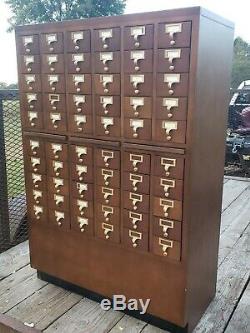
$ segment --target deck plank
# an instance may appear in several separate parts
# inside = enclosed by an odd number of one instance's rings
[[[127,315],[124,315],[119,321],[110,331],[110,333],[138,333],[142,332],[142,330],[147,324],[144,322],[138,319],[131,317]]]
[[[230,180],[224,184],[223,191],[222,211],[224,211],[233,201],[237,199],[240,194],[249,186],[249,183],[247,182],[243,182],[235,180]]]

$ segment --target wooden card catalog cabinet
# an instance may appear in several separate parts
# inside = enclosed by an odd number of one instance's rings
[[[16,27],[16,36],[28,210],[30,237],[31,264],[44,279],[60,279],[112,299],[114,293],[124,294],[128,298],[151,299],[147,312],[154,321],[158,317],[170,329],[169,322],[191,333],[215,293],[224,155],[224,138],[228,97],[233,36],[233,24],[198,7],[190,8],[142,14],[109,17]]]

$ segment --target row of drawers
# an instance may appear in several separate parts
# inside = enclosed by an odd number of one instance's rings
[[[67,52],[90,52],[91,48],[95,51],[112,51],[121,50],[121,29],[118,27],[112,27],[114,28],[98,29],[93,30],[93,34],[92,39],[90,30],[78,31],[70,31],[66,32],[65,41],[63,32],[49,33],[44,33],[40,35],[30,35],[19,37],[17,39],[17,46],[20,54],[58,53],[62,53],[65,48]],[[191,22],[178,22],[176,23],[161,23],[157,25],[157,32],[158,38],[157,47],[161,48],[168,47],[189,47],[191,40]],[[123,37],[123,50],[138,49],[150,49],[154,47],[154,27],[151,23],[147,25],[133,26],[124,28]]]

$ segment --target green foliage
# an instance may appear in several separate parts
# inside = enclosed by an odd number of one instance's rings
[[[13,14],[13,16],[9,19],[10,27],[7,31],[12,31],[16,25],[59,21],[71,19],[89,18],[90,17],[105,16],[118,15],[123,13],[126,5],[126,0],[6,0],[6,2],[9,6]]]
[[[18,89],[18,84],[16,83],[8,84],[4,82],[0,82],[0,89]]]
[[[231,87],[236,89],[241,82],[245,80],[250,80],[250,45],[241,38],[237,37],[234,42],[234,50],[233,65],[232,72]]]

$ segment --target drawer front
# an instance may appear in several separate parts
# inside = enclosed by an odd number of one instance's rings
[[[175,49],[171,48],[169,49],[159,49],[158,52],[158,56],[157,71],[160,72],[170,72],[168,73],[175,72],[180,73],[187,72],[189,71],[190,53],[190,49],[188,48],[183,48]]]
[[[151,129],[152,125],[150,119],[145,119],[129,118],[125,118],[124,125],[125,123],[125,136],[126,138],[144,140],[151,140],[151,134],[152,136]]]
[[[30,156],[39,157],[42,159],[40,160],[44,160],[45,156],[45,147],[44,142],[39,139],[40,138],[32,137],[25,137],[23,138],[24,148],[24,154],[26,154]]]
[[[66,113],[66,106],[65,108],[66,103],[66,99],[65,94],[55,94],[51,93],[51,94],[44,93],[43,96],[43,108],[45,111],[46,112],[55,112]]]
[[[73,164],[71,166],[71,175],[72,179],[78,181],[78,182],[82,182],[93,183],[93,169],[92,165]]]
[[[40,42],[41,53],[63,53],[64,44],[63,41],[63,34],[62,32],[58,32],[56,33],[42,34],[41,37],[41,44]]]
[[[161,73],[157,74],[157,95],[160,96],[166,97],[177,96],[184,97],[188,95],[188,74],[186,73]]]
[[[150,173],[150,155],[131,152],[126,151],[124,154],[124,170],[126,171],[143,173],[148,174]]]
[[[155,197],[154,200],[154,209],[153,213],[155,216],[167,218],[176,220],[181,221],[182,219],[182,202],[180,201],[159,197]]]
[[[124,185],[124,189],[127,191],[139,193],[149,194],[150,192],[150,179],[149,175],[141,174],[136,174],[129,172],[125,172],[123,173]]]
[[[95,52],[94,58],[95,64],[95,73],[120,73],[121,69],[120,67],[121,67],[120,61],[121,55],[119,51],[115,51],[117,52]]]
[[[165,238],[167,238],[171,240],[181,241],[181,222],[167,219],[158,217],[153,217],[153,234],[160,237]]]
[[[68,94],[68,100],[69,112],[75,114],[92,114],[92,100],[91,95],[84,95],[72,94]]]
[[[124,48],[125,50],[136,49],[152,49],[153,47],[153,25],[139,25],[137,26],[125,27],[124,30]]]
[[[44,206],[37,204],[33,204],[35,205],[28,205],[27,212],[28,216],[28,220],[35,223],[48,223],[48,212],[45,204]]]
[[[120,211],[119,207],[114,207],[109,205],[105,205],[98,203],[97,202],[95,211],[96,213],[96,217],[97,225],[104,222],[105,223],[106,223],[119,226],[120,220]]]
[[[20,93],[20,102],[22,110],[25,111],[29,110],[32,111],[41,111],[42,107],[42,98],[41,93],[34,93],[30,92],[32,93]]]
[[[78,216],[90,218],[93,218],[93,202],[80,199],[73,199],[72,202],[72,208],[75,213]]]
[[[93,201],[93,184],[86,183],[74,181],[72,181],[71,186],[72,196],[75,198],[77,198],[89,201]]]
[[[120,243],[120,230],[118,225],[114,225],[109,223],[103,222],[98,222],[96,232],[97,237],[101,239],[109,241],[109,242]]]
[[[69,196],[65,195],[66,196],[56,194],[54,193],[50,193],[49,191],[48,196],[48,207],[53,210],[69,211]]]
[[[50,225],[53,225],[62,229],[69,229],[70,223],[69,213],[65,211],[59,210],[49,209],[49,221]]]
[[[125,74],[124,81],[124,85],[125,95],[128,96],[151,96],[152,94],[152,82],[153,78],[151,73],[147,73],[145,74]]]
[[[43,155],[42,158],[38,156],[34,156],[26,155],[24,156],[25,168],[28,170],[35,173],[42,174],[46,174],[46,165],[45,160]]]
[[[43,74],[42,78],[43,84],[43,91],[49,93],[65,93],[65,81],[64,74]]]
[[[67,55],[67,63],[68,73],[75,73],[73,74],[82,73],[91,73],[91,54],[89,53],[71,53]]]
[[[46,112],[45,115],[45,125],[48,130],[64,133],[66,131],[67,127],[66,113],[56,112]]]
[[[38,111],[21,111],[21,113],[22,123],[24,128],[40,130],[44,128],[43,113],[44,112]]]
[[[156,103],[156,118],[159,119],[180,120],[186,120],[187,118],[187,98],[183,97],[172,98],[158,97]]]
[[[21,93],[22,92],[31,92],[29,93],[36,92],[40,92],[41,90],[41,78],[39,74],[20,74],[20,78],[19,83]]]
[[[69,184],[68,179],[61,178],[57,177],[48,177],[48,192],[52,192],[52,193],[64,195],[64,196],[69,194]]]
[[[173,47],[189,47],[191,42],[191,22],[183,22],[169,23],[165,22],[167,23],[162,23],[158,25],[158,48]]]
[[[120,45],[121,35],[120,28],[100,29],[94,30],[94,51],[115,51],[120,50]]]
[[[182,121],[162,120],[158,120],[156,121],[155,140],[164,142],[185,143],[186,141],[186,121]]]
[[[115,150],[107,149],[105,149],[97,148],[95,154],[96,165],[99,167],[114,169],[120,169],[120,152]]]
[[[33,205],[39,205],[37,206],[47,207],[47,195],[46,191],[43,191],[35,189],[29,189],[26,193],[27,204],[28,208],[31,207],[33,207]]]
[[[48,175],[52,177],[67,178],[69,177],[69,174],[68,163],[64,161],[61,161],[48,159],[47,162],[47,171]]]
[[[28,55],[34,55],[39,54],[39,36],[37,35],[27,35],[25,36],[21,36],[17,38],[17,44],[18,52],[23,55],[25,54]]]
[[[114,188],[120,188],[120,171],[118,170],[113,170],[101,168],[97,168],[96,173],[96,180],[97,184],[102,186]]]
[[[97,116],[96,119],[96,132],[98,136],[103,136],[110,137],[108,136],[120,137],[121,131],[121,129],[120,118],[116,117],[102,117]]]
[[[102,186],[97,186],[96,197],[98,202],[104,205],[109,205],[117,207],[121,206],[120,205],[120,190],[116,188],[116,189],[111,188]]]
[[[119,117],[121,112],[120,100],[120,96],[108,96],[98,95],[96,96],[95,97],[95,108],[96,114],[100,116],[104,116]]]
[[[43,55],[42,56],[42,72],[45,73],[64,73],[64,59],[63,54],[45,54]]]
[[[71,145],[70,148],[71,157],[71,161],[78,164],[89,165],[91,166],[93,163],[93,151],[92,147],[87,146],[83,145]]]
[[[73,214],[73,215],[71,218],[71,227],[72,229],[85,235],[93,236],[94,232],[94,227],[93,218],[88,218],[80,216],[76,215],[78,214]]]
[[[41,191],[46,192],[46,179],[47,179],[46,175],[37,173],[29,172],[28,174],[27,172],[26,178],[27,188],[32,189],[38,190]]]
[[[94,78],[95,92],[97,95],[120,95],[120,74],[94,74]]]
[[[85,52],[90,52],[90,30],[78,30],[80,31],[75,31],[67,32],[67,52],[71,53],[76,52],[80,52],[78,53]]]
[[[181,243],[179,242],[166,239],[160,237],[154,236],[153,239],[153,252],[154,254],[163,256],[170,259],[179,261],[181,256]]]
[[[154,161],[154,171],[155,175],[163,177],[166,177],[178,179],[183,179],[184,174],[184,158],[169,156],[160,155],[156,155]]]
[[[124,245],[128,248],[133,249],[144,251],[148,251],[149,244],[148,239],[148,233],[143,233],[133,229],[123,228],[123,237],[122,241]]]
[[[172,179],[163,177],[154,176],[154,194],[157,196],[169,198],[178,200],[182,201],[183,195],[183,181],[181,180]]]
[[[124,100],[124,114],[125,118],[143,118],[150,119],[152,115],[151,116],[152,104],[152,98],[150,97],[125,97]]]
[[[26,73],[26,74],[30,73],[32,74],[36,74],[40,72],[40,56],[38,55],[22,55],[18,56],[18,65],[21,73]]]
[[[65,144],[57,142],[47,142],[46,145],[46,157],[49,159],[55,160],[64,161],[68,160],[68,148],[67,144]]]
[[[148,214],[135,212],[131,210],[124,209],[123,212],[123,224],[126,228],[140,232],[148,232],[149,226],[149,216]]]
[[[69,74],[68,77],[67,86],[68,92],[75,94],[91,94],[91,74]]]
[[[93,122],[92,117],[91,115],[73,114],[71,116],[70,114],[69,125],[69,129],[70,131],[75,133],[90,134],[93,132]]]
[[[135,192],[124,191],[124,207],[129,210],[147,213],[149,212],[149,195],[143,194],[133,193]]]
[[[129,51],[125,51],[124,58],[124,71],[127,73],[142,73],[153,72],[153,50],[133,50]]]

